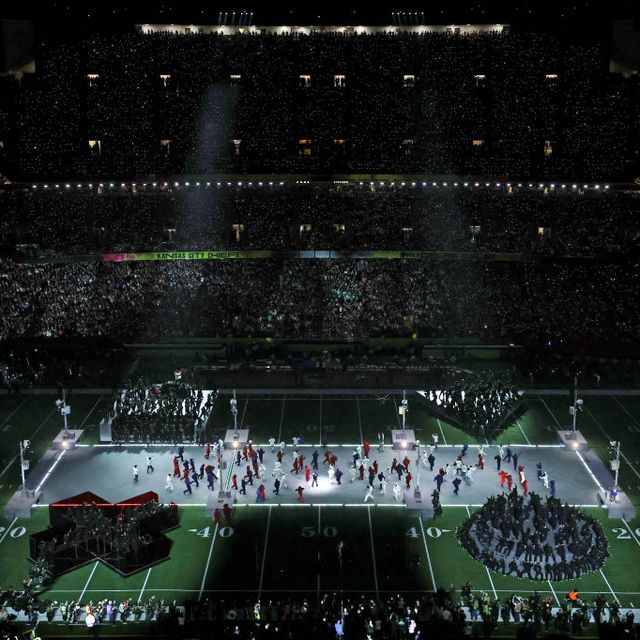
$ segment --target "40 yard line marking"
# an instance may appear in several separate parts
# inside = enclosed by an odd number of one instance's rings
[[[249,402],[249,398],[247,395],[244,406],[240,422],[240,426],[242,427],[244,423],[244,420],[248,403]]]
[[[433,591],[436,592],[437,588],[433,569],[424,529],[422,519],[421,517],[417,517],[419,522],[425,551],[428,562],[429,569],[433,588]]]
[[[206,579],[208,572],[215,542],[219,528],[219,524],[216,524],[213,535],[205,568],[201,584],[199,593],[198,600],[201,600],[204,590]],[[230,466],[229,471],[225,484],[224,490],[226,491],[228,487],[231,477],[235,462],[232,462]]]
[[[490,573],[488,567],[483,567],[485,568],[488,578],[489,579],[494,596],[495,599],[498,599],[498,595],[496,589]],[[470,512],[469,507],[465,505],[468,517],[471,515]]]

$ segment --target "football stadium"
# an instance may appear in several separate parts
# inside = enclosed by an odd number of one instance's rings
[[[20,3],[7,0],[0,17],[0,639],[165,638],[416,640],[428,638],[640,638],[640,59],[640,31],[633,3],[454,2],[440,6],[218,5],[113,1]]]

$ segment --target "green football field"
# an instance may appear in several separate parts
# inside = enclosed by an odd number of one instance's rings
[[[496,574],[470,558],[457,543],[454,530],[469,515],[466,507],[446,507],[443,517],[431,522],[408,514],[403,506],[285,506],[249,505],[236,508],[231,522],[219,528],[205,515],[203,507],[181,507],[180,526],[167,534],[173,542],[171,559],[125,579],[96,561],[58,578],[43,597],[58,599],[139,598],[196,599],[213,595],[223,598],[242,594],[263,599],[297,592],[314,601],[327,591],[370,593],[431,591],[437,588],[460,588],[468,579],[474,588],[502,598],[513,592],[546,592],[559,599],[575,586],[585,595],[602,593],[609,599],[617,598],[623,607],[640,607],[640,581],[636,569],[640,564],[640,521],[607,520],[604,509],[588,510],[603,523],[612,554],[601,571],[571,582],[536,582]],[[400,395],[238,395],[239,421],[250,427],[252,440],[265,442],[271,435],[284,441],[301,434],[307,442],[357,443],[365,439],[375,443],[378,430],[397,424],[399,396]],[[608,440],[620,438],[624,457],[619,482],[637,506],[640,502],[640,396],[585,396],[585,410],[579,417],[579,426],[593,449],[606,461]],[[61,417],[54,410],[54,395],[26,395],[0,399],[0,498],[3,504],[18,487],[19,471],[15,458],[19,438],[32,438],[38,458],[61,428]],[[499,441],[511,444],[556,444],[555,428],[568,424],[568,397],[546,396],[526,399],[526,410],[501,436]],[[18,586],[28,573],[28,535],[48,527],[48,508],[39,507],[31,519],[0,520],[0,587]],[[83,426],[85,443],[97,442],[97,425],[111,401],[107,395],[75,393],[71,398],[72,426]],[[458,429],[430,416],[412,394],[408,422],[423,442],[430,441],[432,432],[440,434],[440,443],[461,444],[470,439]],[[213,431],[229,424],[228,397],[223,395],[209,426]],[[68,479],[76,493],[83,490],[81,478]],[[337,551],[342,542],[342,562]]]

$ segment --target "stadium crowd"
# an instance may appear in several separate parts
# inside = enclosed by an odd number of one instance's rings
[[[640,273],[634,262],[474,262],[364,259],[360,260],[295,260],[197,261],[118,263],[23,264],[4,259],[0,263],[0,339],[31,337],[87,337],[140,338],[174,336],[248,336],[265,335],[301,338],[321,336],[338,338],[382,335],[431,337],[440,336],[542,340],[551,343],[565,339],[614,337],[622,341],[635,338],[640,324],[638,298]]]
[[[608,179],[625,172],[635,157],[637,139],[633,133],[640,106],[637,83],[613,82],[608,76],[604,50],[589,44],[568,44],[548,34],[494,32],[461,35],[443,33],[355,35],[338,34],[242,35],[135,33],[90,36],[76,44],[47,42],[39,48],[37,74],[3,80],[0,119],[7,131],[7,175],[56,178],[164,175],[210,173],[217,170],[306,172],[331,170],[388,171],[576,179]]]
[[[581,634],[589,624],[595,624],[601,637],[624,637],[633,640],[640,637],[633,610],[623,611],[616,601],[609,602],[601,595],[592,602],[583,601],[574,589],[557,605],[553,599],[536,594],[525,598],[514,593],[500,601],[484,592],[474,591],[468,583],[462,587],[462,594],[441,590],[434,594],[394,594],[375,600],[365,595],[353,596],[337,593],[326,593],[317,601],[302,597],[270,598],[261,602],[223,597],[205,597],[201,602],[188,600],[181,604],[159,600],[154,596],[138,602],[125,596],[120,600],[84,601],[38,601],[32,596],[28,585],[22,590],[9,589],[0,592],[0,630],[9,633],[13,618],[26,615],[32,622],[45,621],[67,625],[84,624],[88,612],[95,616],[97,626],[142,622],[160,624],[164,630],[173,629],[178,636],[180,627],[192,631],[199,628],[217,632],[217,637],[259,639],[282,638],[308,638],[311,632],[314,638],[356,640],[416,640],[421,637],[489,637],[500,622],[515,624],[523,631]]]
[[[474,186],[475,182],[433,187],[432,183],[400,182],[359,186],[259,185],[257,180],[242,187],[202,183],[186,187],[141,185],[77,187],[54,189],[54,184],[0,190],[0,237],[6,246],[35,244],[41,253],[72,254],[170,249],[291,250],[364,250],[387,249],[500,252],[565,256],[592,256],[631,247],[639,235],[640,194],[632,192],[596,190],[572,189],[572,185],[518,188]]]

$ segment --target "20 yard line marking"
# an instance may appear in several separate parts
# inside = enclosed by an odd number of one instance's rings
[[[433,588],[433,591],[436,592],[437,588],[433,569],[424,529],[422,519],[421,517],[418,517],[425,551],[428,562],[429,569]]]
[[[517,418],[516,419],[516,423],[525,439],[528,445],[529,444],[530,446],[531,443],[528,438],[525,432],[522,428]]]
[[[592,413],[588,408],[585,408],[586,412],[610,442],[612,439]],[[626,456],[620,451],[620,456],[627,464],[637,477],[640,478],[640,474]]]
[[[374,544],[373,534],[371,513],[371,509],[370,505],[367,505],[367,509],[369,525],[370,537],[371,548],[372,552],[373,566],[374,581],[376,597],[377,601],[379,598],[379,587],[378,582],[376,560]]]
[[[260,576],[259,582],[258,595],[258,602],[260,602],[262,590],[264,573],[265,569],[267,553],[267,548],[269,536],[271,515],[272,513],[272,505],[269,505],[267,524],[265,536],[265,540],[263,554],[263,558]]]
[[[606,584],[614,598],[616,602],[620,603],[620,602],[612,588],[609,582],[603,572],[601,568],[599,571]]]
[[[82,603],[82,599],[95,572],[100,561],[96,561],[87,581],[78,599],[78,602]]]
[[[497,590],[496,592],[495,586],[490,573],[488,567],[485,566],[485,568],[488,578],[490,582],[491,586],[494,596],[495,599],[498,599]],[[470,512],[469,507],[465,505],[468,517],[470,517]]]
[[[150,574],[152,570],[152,567],[150,567],[145,578],[140,594],[138,598],[138,603],[140,603],[146,587]]]
[[[629,526],[623,517],[622,519],[621,517],[622,522],[629,532],[631,536],[638,545],[640,546],[640,542],[633,531]]]

